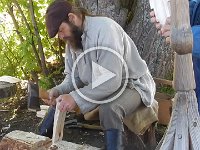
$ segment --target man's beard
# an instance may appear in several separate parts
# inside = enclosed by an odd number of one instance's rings
[[[77,51],[75,50],[83,49],[82,42],[81,43],[82,39],[81,37],[83,33],[77,26],[76,26],[70,22],[66,22],[70,25],[71,31],[72,36],[65,37],[63,38],[65,42],[66,40],[67,42],[73,49],[73,50]]]

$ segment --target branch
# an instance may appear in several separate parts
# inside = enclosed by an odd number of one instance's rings
[[[38,64],[41,69],[42,69],[42,66],[41,61],[39,55],[37,51],[37,49],[33,40],[33,34],[30,26],[21,8],[19,4],[16,0],[13,0],[14,3],[17,7],[22,17],[23,21],[24,21],[26,26],[29,31],[32,38],[31,47],[32,45],[33,53],[34,53]]]
[[[17,36],[18,35],[21,42],[21,43],[25,41],[24,40],[20,32],[19,31],[19,26],[16,19],[14,15],[12,6],[8,4],[8,10],[7,10],[11,17],[13,21],[14,25],[16,29],[15,31],[17,32]]]
[[[33,1],[31,0],[29,0],[29,2],[30,8],[29,8],[31,16],[32,23],[34,27],[34,32],[37,38],[37,41],[39,53],[41,58],[42,70],[44,74],[45,75],[47,76],[48,75],[48,71],[46,66],[45,57],[43,49],[43,45],[42,44],[41,39],[38,28],[37,23],[35,18],[34,13]]]

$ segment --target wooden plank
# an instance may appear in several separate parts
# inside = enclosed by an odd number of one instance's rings
[[[163,142],[157,145],[160,147],[155,149],[158,150],[156,149],[162,150],[172,150],[174,146],[175,135],[176,125],[177,116],[177,112],[175,108],[177,104],[177,97],[176,95],[173,102],[175,103],[173,105],[174,109],[172,111],[172,116],[169,123],[168,128],[165,135],[164,139],[160,142]]]
[[[194,91],[190,91],[188,97],[191,97],[189,98],[188,107],[188,111],[189,127],[190,140],[191,146],[190,144],[191,149],[195,150],[199,150],[200,148],[200,142],[199,137],[200,139],[200,118],[198,110],[198,106],[196,96]]]
[[[158,78],[154,78],[156,77],[153,78],[156,84],[162,84],[172,86],[172,81],[164,79]]]
[[[188,122],[187,112],[188,104],[188,100],[189,98],[187,92],[178,92],[177,95],[177,103],[176,107],[177,115],[176,126],[175,137],[174,150],[189,150],[189,143]]]
[[[158,122],[159,124],[168,125],[169,122],[171,117],[172,107],[172,100],[159,99],[157,100],[158,102],[159,107],[158,110]]]
[[[64,123],[66,115],[66,112],[62,112],[58,109],[60,102],[57,102],[56,109],[54,117],[54,123],[53,132],[52,143],[53,145],[57,142],[62,140],[63,136]]]

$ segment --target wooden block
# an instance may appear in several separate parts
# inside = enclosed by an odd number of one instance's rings
[[[60,141],[54,144],[54,145],[49,148],[49,150],[100,150],[100,148],[93,147],[89,145],[82,145],[69,142],[65,141]]]
[[[50,141],[52,140],[47,137],[42,136],[34,134],[34,133],[27,132],[16,130],[11,132],[6,135],[5,136],[0,143],[0,150],[100,150],[99,148],[93,147],[89,145],[84,144],[84,145],[77,144],[65,141],[59,141],[55,143],[55,144],[51,146],[52,142]]]
[[[164,79],[158,78],[154,78],[156,77],[153,78],[156,84],[162,84],[172,86],[172,82],[173,81]]]
[[[48,110],[49,108],[49,106],[47,105],[40,105],[41,110]]]
[[[172,101],[173,97],[167,94],[163,93],[156,92],[155,98],[158,102],[159,107],[158,112],[158,117],[159,121],[158,122],[159,124],[168,125],[169,122],[171,117],[172,105]]]
[[[42,111],[37,111],[36,116],[40,118],[44,118],[47,112],[47,110],[40,110]]]
[[[48,112],[49,106],[47,105],[40,105],[41,111],[37,111],[36,114],[36,116],[40,118],[44,118],[47,112]]]
[[[47,150],[51,145],[51,139],[50,139],[47,137],[42,136],[34,134],[35,133],[21,131],[17,130],[13,131],[4,136],[4,137],[0,143],[0,150]]]

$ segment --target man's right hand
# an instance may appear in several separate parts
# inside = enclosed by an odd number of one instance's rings
[[[48,93],[48,99],[43,99],[43,100],[47,105],[51,105],[52,106],[56,105],[56,99],[59,95],[59,93],[57,89],[53,88],[47,91]]]

